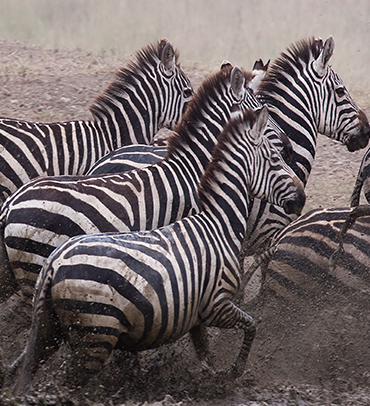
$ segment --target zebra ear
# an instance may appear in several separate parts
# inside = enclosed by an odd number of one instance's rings
[[[253,127],[253,134],[256,140],[258,140],[263,134],[269,118],[269,111],[267,105],[263,105],[256,113],[257,117],[255,125]]]
[[[251,81],[249,82],[248,86],[249,90],[250,88],[255,94],[262,80],[265,76],[267,72],[270,61],[270,60],[264,65],[262,60],[258,59],[254,64],[252,72],[253,77]]]
[[[165,68],[168,72],[172,72],[174,69],[176,61],[175,60],[175,52],[170,42],[167,42],[162,51],[161,62]]]
[[[261,58],[259,58],[259,59],[255,61],[252,71],[259,71],[264,70],[262,71],[267,71],[268,67],[270,63],[270,59],[265,65],[263,62]]]
[[[224,60],[221,65],[220,68],[221,71],[226,70],[224,69],[231,67],[232,69],[232,65],[228,60]]]
[[[322,76],[326,73],[328,63],[333,54],[334,50],[334,40],[333,36],[329,36],[327,40],[326,40],[322,50],[320,54],[314,63],[314,67],[317,73],[321,76]]]
[[[234,67],[232,70],[231,75],[231,88],[234,93],[236,96],[241,98],[242,96],[243,88],[244,90],[245,79],[243,71],[238,67]]]

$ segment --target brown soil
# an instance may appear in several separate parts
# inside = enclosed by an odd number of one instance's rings
[[[6,377],[0,404],[123,405],[149,404],[164,405],[319,405],[344,404],[366,405],[370,403],[370,392],[367,388],[370,375],[370,363],[368,345],[369,329],[366,299],[355,297],[340,297],[333,301],[314,304],[299,303],[289,306],[271,298],[256,300],[255,295],[258,290],[259,281],[257,273],[245,295],[245,303],[241,306],[258,321],[258,331],[244,375],[234,383],[216,379],[213,375],[201,371],[202,365],[197,359],[188,337],[156,351],[143,352],[136,356],[116,351],[100,374],[83,387],[74,386],[75,372],[69,368],[74,362],[67,346],[62,346],[59,352],[41,367],[34,378],[31,395],[17,403],[10,393],[12,378]],[[18,43],[0,42],[0,93],[2,101],[1,116],[40,121],[58,121],[89,118],[88,105],[109,84],[114,72],[128,59],[106,54],[97,55],[79,51],[67,52],[47,50]],[[317,207],[347,206],[363,152],[349,153],[339,144],[320,136],[316,162],[306,191],[308,199],[306,210]],[[16,294],[0,307],[0,345],[4,369],[20,354],[25,344],[30,320],[26,309]],[[233,362],[240,348],[241,338],[236,332],[208,329],[211,340],[211,363],[214,368],[225,368]],[[183,62],[183,67],[195,87],[216,68]]]

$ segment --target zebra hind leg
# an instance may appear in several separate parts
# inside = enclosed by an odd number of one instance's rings
[[[8,257],[6,250],[4,239],[4,232],[3,228],[0,232],[0,302],[4,301],[14,294],[19,289],[19,285],[17,284],[16,279],[10,265]]]
[[[209,349],[208,334],[206,328],[203,324],[194,327],[188,332],[192,341],[194,348],[198,358],[206,369],[208,368],[208,363]]]
[[[37,368],[41,360],[47,360],[59,347],[62,341],[63,337],[60,326],[55,314],[52,310],[50,303],[43,298],[42,301],[37,303],[37,307],[34,309],[28,343],[25,349],[11,367],[10,374],[17,377],[15,380],[14,393],[17,396],[27,392],[31,383],[32,374]]]

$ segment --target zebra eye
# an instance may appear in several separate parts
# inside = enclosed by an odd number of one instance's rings
[[[339,97],[343,97],[345,95],[345,91],[344,87],[340,87],[335,90],[337,94]]]
[[[183,93],[185,98],[191,98],[193,93],[192,89],[188,88],[186,89],[185,89]]]

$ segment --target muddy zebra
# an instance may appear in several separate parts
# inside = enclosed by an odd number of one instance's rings
[[[241,329],[245,335],[238,358],[226,375],[228,379],[240,376],[243,372],[256,331],[253,319],[231,302],[240,284],[238,255],[246,229],[250,194],[282,206],[288,213],[301,211],[305,198],[302,184],[270,142],[262,134],[269,113],[265,106],[257,115],[250,110],[230,121],[226,126],[213,153],[213,160],[202,177],[198,189],[200,213],[155,230],[132,233],[107,233],[74,237],[55,250],[47,260],[39,278],[30,336],[15,393],[22,393],[28,390],[32,372],[41,359],[55,351],[60,342],[60,331],[81,360],[81,372],[92,373],[99,370],[114,348],[129,350],[141,350],[158,347],[178,339],[199,324],[216,327]]]
[[[6,200],[1,209],[0,214],[1,239],[0,250],[1,261],[10,266],[4,266],[0,276],[2,285],[11,286],[8,282],[16,278],[25,297],[30,299],[33,295],[35,281],[45,260],[55,248],[74,235],[109,232],[136,231],[157,228],[199,211],[199,205],[196,194],[197,184],[211,157],[211,152],[222,129],[229,119],[247,104],[245,100],[252,96],[245,86],[245,72],[238,68],[228,65],[204,81],[189,104],[183,118],[168,141],[166,158],[156,164],[140,170],[116,174],[75,177],[47,177],[34,180],[21,188]],[[5,296],[5,291],[1,290],[2,300]]]
[[[350,208],[336,208],[314,209],[301,216],[278,233],[273,239],[270,247],[263,253],[259,255],[247,272],[248,278],[252,276],[255,270],[262,264],[262,294],[272,295],[291,303],[296,303],[302,300],[315,302],[334,298],[337,293],[350,294],[354,292],[368,296],[370,292],[370,259],[369,255],[370,247],[370,206],[366,206],[367,210],[361,211],[364,206],[360,206],[354,211]],[[340,237],[341,230],[346,232]],[[350,222],[346,223],[347,218],[351,218]]]
[[[291,46],[275,61],[269,66],[268,70],[259,87],[256,95],[260,102],[268,106],[272,117],[289,138],[293,147],[293,155],[290,165],[305,186],[311,171],[316,151],[316,141],[318,133],[322,134],[342,143],[351,151],[366,147],[369,138],[370,128],[368,121],[365,115],[352,98],[342,81],[329,64],[334,50],[334,40],[331,36],[324,42],[320,39],[309,38],[299,41]],[[254,199],[247,227],[246,239],[241,254],[241,264],[246,256],[255,255],[264,251],[269,245],[274,234],[296,219],[296,215],[288,215],[280,208],[258,199]]]
[[[52,175],[73,175],[86,174],[96,161],[108,153],[124,145],[140,143],[148,145],[161,127],[173,127],[179,121],[184,110],[193,93],[190,82],[178,63],[178,53],[167,39],[163,39],[155,45],[150,44],[138,51],[131,61],[117,72],[113,81],[102,94],[98,96],[90,108],[93,120],[49,123],[30,122],[6,118],[0,119],[0,202],[28,181],[39,176]]]

